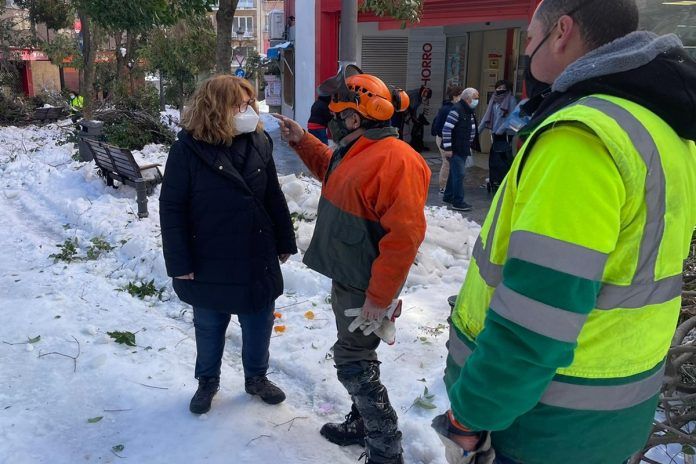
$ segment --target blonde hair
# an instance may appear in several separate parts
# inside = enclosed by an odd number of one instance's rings
[[[215,145],[221,144],[230,145],[237,134],[234,125],[234,108],[244,102],[243,96],[244,90],[250,98],[255,98],[256,94],[254,89],[248,81],[231,75],[218,75],[207,79],[198,87],[190,99],[187,107],[182,118],[182,127],[188,131],[195,139]],[[257,132],[263,130],[262,122],[258,123]],[[254,103],[253,108],[258,114],[258,104]]]

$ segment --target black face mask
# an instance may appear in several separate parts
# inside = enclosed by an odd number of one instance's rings
[[[544,43],[548,40],[558,24],[556,23],[532,53],[531,55],[527,55],[523,56],[527,59],[527,67],[525,71],[525,83],[527,95],[530,99],[541,96],[544,98],[551,92],[551,85],[540,81],[533,76],[532,69],[532,59]],[[569,12],[563,16],[572,16],[582,8],[591,5],[596,0],[587,0],[589,1],[582,2]]]
[[[328,122],[327,126],[331,134],[331,137],[334,142],[338,144],[342,139],[354,131],[347,128],[345,120],[341,118],[339,114],[337,114]]]
[[[496,90],[495,93],[496,96],[500,96],[504,95],[509,91],[507,90]]]
[[[555,26],[548,32],[544,38],[530,55],[525,55],[527,66],[525,72],[525,84],[527,95],[531,100],[538,96],[550,93],[550,84],[538,80],[532,73],[532,59],[543,45],[550,37],[556,26]]]

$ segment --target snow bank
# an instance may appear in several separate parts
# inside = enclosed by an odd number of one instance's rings
[[[119,454],[137,462],[227,462],[234,455],[237,462],[356,462],[360,448],[336,448],[318,435],[322,422],[340,419],[349,407],[349,398],[336,379],[330,352],[336,333],[329,300],[330,280],[304,267],[298,254],[283,266],[286,291],[277,303],[278,318],[271,349],[271,376],[288,392],[288,401],[273,409],[244,394],[240,361],[241,334],[237,324],[230,324],[223,366],[222,389],[210,414],[197,418],[187,412],[187,404],[196,384],[192,377],[195,349],[191,309],[176,298],[164,268],[158,219],[158,187],[149,200],[150,218],[138,219],[134,190],[129,187],[109,188],[97,174],[93,163],[74,162],[75,145],[65,142],[71,125],[66,121],[41,127],[0,129],[0,204],[4,234],[0,238],[0,300],[5,311],[0,340],[16,343],[41,335],[39,342],[2,346],[0,356],[7,373],[0,382],[0,453],[6,463],[116,462],[112,446],[125,445]],[[426,211],[429,226],[426,239],[410,272],[403,295],[406,310],[398,322],[397,345],[380,347],[384,379],[400,417],[407,462],[444,463],[440,442],[427,426],[435,412],[447,407],[442,377],[446,352],[447,296],[457,293],[465,274],[478,226],[438,207]],[[296,224],[299,249],[306,250],[313,232],[320,191],[317,181],[293,175],[279,178]],[[77,256],[84,257],[96,237],[115,247],[95,260],[55,261],[48,256],[62,251],[56,246],[70,240],[77,244]],[[133,153],[140,162],[165,164],[167,151],[163,146],[151,145]],[[137,299],[124,290],[126,285],[152,282],[160,294]],[[410,406],[426,385],[434,394],[437,411]],[[117,345],[107,332],[117,330],[136,333],[137,347]],[[275,120],[263,114],[267,130],[278,130]],[[45,353],[60,352],[73,357],[80,344],[78,361]],[[292,425],[275,426],[296,417]]]

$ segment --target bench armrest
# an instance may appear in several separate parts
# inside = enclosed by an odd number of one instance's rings
[[[139,169],[142,171],[148,169],[150,169],[155,167],[159,167],[163,166],[159,163],[155,163],[151,164],[143,165],[141,167],[139,164]]]

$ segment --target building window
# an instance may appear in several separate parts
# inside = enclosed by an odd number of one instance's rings
[[[263,31],[264,33],[268,33],[269,31],[270,17],[270,13],[267,13],[265,16],[265,21]]]
[[[237,7],[239,9],[251,9],[255,8],[255,0],[239,0]]]
[[[238,30],[245,36],[254,36],[254,18],[250,16],[241,16],[234,18],[234,22],[233,31],[236,34]]]

